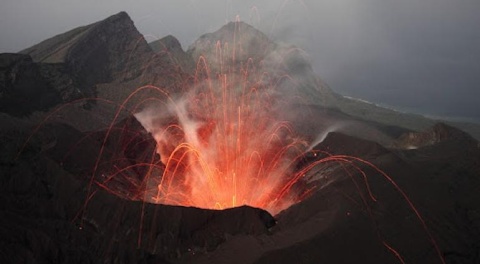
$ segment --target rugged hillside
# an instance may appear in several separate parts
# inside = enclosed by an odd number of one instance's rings
[[[203,35],[184,52],[179,42],[172,36],[167,36],[148,45],[125,11],[96,23],[77,28],[46,40],[20,52],[30,55],[40,71],[39,75],[46,83],[43,88],[30,90],[56,90],[57,95],[42,96],[41,100],[26,107],[15,103],[16,108],[25,108],[18,112],[29,114],[36,110],[45,110],[61,102],[68,102],[83,98],[95,99],[77,103],[81,107],[74,111],[73,116],[77,111],[86,120],[91,113],[85,113],[82,109],[91,110],[92,106],[99,102],[98,98],[119,104],[137,88],[146,84],[152,84],[173,94],[188,90],[193,76],[196,72],[197,62],[200,56],[206,57],[207,65],[214,70],[211,74],[215,75],[215,65],[237,66],[229,70],[239,73],[243,70],[260,73],[267,72],[277,87],[277,91],[285,97],[302,98],[300,103],[334,108],[360,119],[413,130],[423,130],[436,122],[421,116],[401,113],[370,104],[341,97],[332,92],[314,73],[306,55],[296,47],[272,42],[266,35],[247,24],[242,22],[231,22],[215,32]],[[480,126],[472,124],[449,123],[470,133],[478,139],[480,135]],[[159,94],[144,91],[137,102]],[[108,112],[109,117],[115,110],[110,106],[102,106],[100,113]],[[14,70],[8,65],[1,70],[5,76]],[[82,130],[95,128],[100,126],[81,125]],[[34,92],[25,97],[35,98]],[[52,98],[61,97],[60,101]],[[9,65],[7,60],[4,64]]]
[[[463,130],[470,134],[478,140],[480,140],[480,125],[473,123],[465,123],[431,119],[418,114],[410,113],[405,113],[397,111],[376,105],[375,104],[351,98],[343,97],[338,97],[334,107],[345,113],[354,117],[362,119],[366,121],[371,121],[381,123],[387,125],[400,127],[411,130],[417,131],[421,131],[430,127],[439,122],[445,123]]]
[[[135,27],[133,22],[126,12],[121,12],[102,21],[90,25],[77,28],[63,34],[53,37],[20,52],[21,53],[30,55],[36,62],[63,64],[68,69],[70,73],[82,87],[88,91],[94,92],[92,86],[98,83],[110,82],[114,80],[128,80],[139,76],[142,72],[145,66],[144,64],[152,54],[150,49],[143,37]]]
[[[156,205],[126,200],[107,192],[96,185],[89,185],[88,173],[79,173],[87,167],[91,170],[95,164],[96,155],[101,147],[101,139],[93,138],[63,124],[51,124],[38,131],[30,140],[25,141],[29,134],[28,126],[20,128],[5,128],[0,131],[0,187],[1,191],[0,216],[0,245],[5,249],[0,254],[0,263],[25,263],[32,262],[67,263],[101,263],[105,262],[134,263],[166,263],[165,259],[176,259],[191,255],[193,250],[205,252],[213,250],[230,236],[239,235],[253,235],[265,233],[276,223],[267,212],[259,209],[244,207],[223,211],[212,211],[190,208]],[[69,159],[70,153],[73,159]]]
[[[370,103],[341,96],[333,92],[313,71],[307,55],[294,46],[276,43],[272,41],[265,35],[248,24],[241,22],[231,22],[214,32],[205,34],[192,44],[187,51],[196,60],[202,56],[211,64],[216,65],[220,59],[224,65],[247,65],[249,59],[254,61],[253,65],[262,65],[257,69],[250,69],[253,71],[268,72],[271,76],[284,77],[285,79],[278,82],[279,90],[283,94],[293,97],[297,95],[307,99],[300,103],[314,105],[337,109],[349,115],[362,120],[418,131],[423,130],[433,125],[438,121],[414,114],[404,113],[381,107]],[[463,123],[446,122],[451,125],[460,128],[471,134],[476,138],[480,140],[480,125]]]
[[[440,123],[439,123],[424,131],[420,132],[413,132],[407,133],[401,136],[397,141],[395,145],[401,147],[409,149],[415,149],[423,147],[431,146],[437,144],[445,144],[445,142],[455,142],[462,143],[462,145],[476,144],[475,140],[471,136],[464,132],[460,130],[450,126]]]
[[[50,85],[47,78],[43,76],[41,66],[33,61],[30,56],[18,54],[0,54],[0,112],[7,113],[16,116],[23,116],[29,114],[35,110],[42,110],[44,111],[61,102],[60,94]]]
[[[295,47],[272,42],[261,32],[242,22],[229,23],[215,32],[202,36],[185,52],[172,35],[147,45],[126,13],[122,12],[102,21],[61,34],[16,54],[0,54],[0,249],[0,263],[357,263],[480,263],[480,145],[477,140],[457,129],[419,116],[406,115],[336,95],[316,77],[304,53]],[[291,162],[294,170],[288,177],[298,176],[302,180],[281,189],[305,190],[304,195],[295,199],[297,203],[273,217],[264,210],[245,206],[219,211],[144,203],[156,199],[148,190],[158,191],[158,184],[165,166],[160,161],[155,140],[132,115],[152,101],[168,104],[202,83],[226,83],[226,77],[239,81],[230,86],[219,86],[220,94],[229,88],[240,93],[242,85],[251,85],[254,96],[261,89],[268,90],[266,104],[287,129],[295,128],[309,149]],[[232,122],[220,134],[241,125],[258,125]],[[177,119],[168,117],[168,128],[176,127]],[[233,108],[234,116],[241,118],[240,108]],[[232,96],[230,103],[240,99]]]
[[[149,44],[153,51],[161,56],[165,55],[170,58],[176,67],[180,67],[184,71],[193,74],[195,69],[195,62],[192,57],[183,50],[179,41],[172,35],[167,36],[157,40],[150,43]]]
[[[26,55],[2,54],[0,60],[2,65],[0,71],[3,80],[2,95],[6,100],[1,110],[11,114],[30,114],[36,111],[44,111],[56,105],[84,98],[92,99],[79,104],[88,108],[97,101],[93,100],[98,94],[97,85],[102,83],[121,82],[137,78],[144,72],[145,68],[153,54],[143,37],[135,28],[133,22],[125,12],[121,12],[102,21],[75,29],[51,38],[20,52]],[[15,111],[8,109],[14,107]]]
[[[131,183],[135,180],[130,173],[127,178],[116,176],[108,187],[95,184],[90,189],[89,184],[100,149],[104,148],[104,154],[94,182],[100,182],[110,162],[122,166],[122,162],[140,164],[145,153],[151,152],[154,142],[142,133],[142,127],[133,118],[116,124],[105,145],[105,131],[97,133],[84,133],[63,124],[46,124],[24,145],[31,132],[28,126],[4,128],[0,133],[1,149],[0,163],[2,199],[0,211],[3,216],[0,244],[10,250],[0,255],[1,263],[12,263],[24,261],[46,261],[61,263],[73,263],[115,261],[119,263],[143,262],[148,263],[317,263],[321,261],[346,264],[359,259],[372,263],[397,263],[400,258],[407,263],[441,263],[436,246],[447,263],[477,263],[480,247],[477,238],[480,231],[478,210],[479,204],[480,147],[479,143],[458,130],[439,125],[414,137],[429,143],[414,150],[388,149],[370,141],[362,140],[339,133],[331,133],[305,157],[298,169],[333,155],[347,155],[354,158],[346,162],[335,160],[320,163],[305,175],[311,187],[316,185],[323,186],[305,200],[272,218],[264,211],[245,207],[226,211],[206,211],[198,209],[143,204],[134,197],[121,196],[118,192],[134,194]],[[385,172],[387,177],[366,163],[356,160],[357,157],[369,162]],[[426,225],[426,230],[409,201],[420,214]],[[10,121],[5,116],[1,124],[6,124]],[[138,177],[146,174],[139,172]]]
[[[46,119],[63,122],[82,130],[93,130],[106,128],[118,113],[121,118],[128,116],[131,108],[142,108],[138,104],[150,97],[158,97],[163,95],[151,89],[147,89],[130,99],[127,105],[120,106],[136,89],[144,85],[154,85],[172,94],[183,91],[189,80],[187,71],[194,68],[193,63],[181,48],[178,42],[178,49],[172,45],[177,44],[171,41],[169,48],[176,52],[153,52],[130,18],[124,11],[96,23],[78,28],[53,37],[22,51],[21,54],[1,54],[0,59],[0,75],[2,79],[2,103],[0,111],[14,115],[30,115],[30,121],[39,123]],[[59,107],[58,113],[52,108]]]

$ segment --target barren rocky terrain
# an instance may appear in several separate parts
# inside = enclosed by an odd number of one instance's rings
[[[229,23],[217,31],[202,36],[185,51],[172,35],[148,44],[127,14],[123,12],[106,19],[53,37],[16,54],[0,54],[0,263],[480,263],[480,125],[441,122],[416,115],[402,113],[343,97],[331,91],[313,71],[307,59],[292,46],[276,44],[258,30],[243,22]],[[291,187],[309,191],[290,207],[273,216],[264,209],[244,206],[222,210],[208,210],[199,208],[148,203],[142,193],[150,167],[137,165],[158,162],[161,157],[154,155],[157,142],[133,116],[144,102],[167,95],[174,98],[188,92],[206,71],[201,69],[201,59],[216,60],[219,53],[215,44],[229,41],[238,52],[223,63],[248,69],[255,67],[274,81],[276,90],[271,96],[289,94],[283,102],[288,104],[276,117],[290,124],[310,147],[295,164],[295,172],[303,172],[301,183]],[[219,63],[208,69],[213,72],[227,66]],[[235,75],[247,76],[243,71]],[[232,42],[234,37],[242,41]]]

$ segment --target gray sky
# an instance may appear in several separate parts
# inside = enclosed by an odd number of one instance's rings
[[[16,52],[62,32],[103,19],[120,11],[127,11],[140,31],[145,34],[148,42],[171,33],[181,41],[185,49],[201,34],[215,30],[238,15],[240,19],[257,27],[275,40],[294,44],[304,49],[310,56],[316,72],[331,88],[339,93],[394,107],[394,108],[436,116],[470,118],[480,122],[480,0],[270,0],[258,1],[238,0],[106,0],[0,0],[0,52]]]

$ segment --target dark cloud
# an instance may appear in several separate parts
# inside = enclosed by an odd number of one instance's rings
[[[128,12],[141,32],[150,40],[170,34],[175,35],[185,48],[203,33],[214,31],[238,15],[240,19],[259,28],[275,40],[296,44],[309,53],[315,69],[331,88],[341,93],[407,110],[439,116],[472,118],[480,121],[480,43],[479,16],[480,0],[340,0],[336,1],[324,0],[223,1],[209,0],[143,0],[135,1],[113,0],[96,1],[92,0],[76,1],[52,0],[41,1],[31,0],[3,0],[0,4],[0,52],[16,52],[44,39],[78,26],[88,24],[123,10]]]

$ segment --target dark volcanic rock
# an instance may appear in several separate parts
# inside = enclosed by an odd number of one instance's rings
[[[56,121],[66,123],[82,131],[103,129],[109,125],[117,114],[118,106],[138,88],[147,84],[160,87],[171,94],[178,93],[185,84],[188,77],[184,72],[184,68],[194,68],[193,63],[187,60],[188,56],[182,51],[185,58],[178,59],[167,52],[159,53],[154,53],[135,27],[133,22],[125,12],[121,12],[102,21],[74,29],[46,40],[20,52],[31,56],[37,71],[38,78],[25,78],[33,81],[22,85],[22,90],[38,91],[29,95],[35,98],[29,106],[27,113],[37,110],[45,110],[46,101],[52,92],[56,97],[56,101],[52,102],[48,101],[48,106],[56,105],[62,103],[60,112],[50,117]],[[125,118],[128,112],[146,100],[145,98],[166,96],[153,89],[144,89],[143,92],[131,98],[128,103],[121,109],[120,119]],[[34,116],[40,123],[47,116],[40,113]],[[44,92],[39,96],[43,86],[49,87],[50,91]],[[43,80],[38,82],[38,88],[34,84],[39,77]],[[176,50],[173,41],[169,48]],[[6,74],[12,70],[8,66],[5,70]],[[184,63],[186,67],[179,67],[179,63]],[[18,100],[26,96],[15,96]]]
[[[95,84],[115,81],[128,80],[138,77],[144,71],[145,63],[152,54],[151,50],[141,34],[136,29],[133,22],[125,12],[121,12],[102,21],[86,26],[80,27],[44,41],[30,48],[21,51],[21,53],[30,55],[37,62],[63,64],[78,86],[87,96],[91,96],[95,94]]]
[[[193,73],[195,67],[195,63],[192,57],[182,49],[180,42],[172,35],[167,36],[153,42],[149,43],[150,46],[154,52],[161,55],[165,55],[172,60],[172,61],[177,67],[181,67],[182,70],[186,72]]]
[[[373,157],[377,157],[384,154],[389,153],[389,151],[379,144],[371,141],[365,140],[360,139],[348,136],[341,133],[332,132],[327,135],[324,141],[319,144],[320,145],[315,146],[314,150],[318,150],[325,151],[332,155],[346,155],[363,158]]]
[[[374,130],[360,126],[361,120],[319,107],[335,103],[338,98],[315,77],[308,61],[297,48],[275,43],[246,23],[230,23],[216,32],[204,35],[185,54],[176,38],[168,36],[152,44],[153,52],[135,28],[127,14],[123,12],[97,23],[78,28],[45,41],[22,52],[32,55],[6,54],[0,55],[1,79],[0,110],[12,115],[23,115],[78,98],[95,96],[112,101],[113,106],[103,112],[93,112],[104,106],[97,104],[90,112],[75,104],[68,105],[71,112],[55,113],[71,121],[72,125],[53,123],[48,120],[37,127],[0,112],[0,248],[0,263],[315,263],[442,263],[480,263],[480,144],[459,130],[440,124],[425,132],[405,134],[398,142],[400,149],[388,149],[376,143],[343,134],[344,130],[357,130],[353,134],[369,139],[386,135],[395,137],[405,130],[370,122]],[[306,97],[314,101],[305,115],[305,101],[283,108],[285,119],[313,140],[320,129],[329,133],[297,166],[297,170],[316,164],[310,171],[302,171],[302,181],[291,188],[305,188],[312,191],[293,206],[273,217],[264,210],[244,206],[221,211],[143,203],[147,198],[142,190],[147,172],[144,166],[156,161],[155,142],[129,112],[140,102],[158,98],[149,94],[140,95],[118,112],[118,105],[142,83],[159,84],[171,97],[191,87],[190,69],[201,55],[206,57],[212,80],[223,70],[243,75],[246,71],[254,77],[255,73],[267,79],[253,79],[260,89],[274,83],[283,99]],[[322,122],[315,129],[304,124],[300,117],[312,122]],[[96,124],[94,129],[78,129],[80,122]],[[132,173],[120,175],[116,166],[123,168],[132,166]],[[322,163],[313,163],[331,155],[343,155]],[[343,130],[337,125],[348,121],[351,125]],[[352,113],[362,109],[357,105],[350,108]],[[208,71],[199,69],[198,77]],[[419,148],[412,150],[402,150],[410,146]]]
[[[22,116],[27,115],[36,110],[46,110],[61,101],[60,95],[48,82],[41,73],[41,68],[38,64],[33,62],[31,57],[27,55],[15,54],[0,54],[0,112],[7,113],[16,116]]]
[[[89,185],[88,181],[80,179],[65,171],[59,164],[42,154],[53,148],[58,144],[68,145],[58,134],[74,138],[75,131],[62,125],[56,125],[38,133],[22,150],[17,159],[13,158],[18,154],[18,147],[23,144],[15,146],[9,139],[15,131],[0,134],[0,150],[2,154],[0,158],[0,201],[0,244],[5,250],[0,255],[0,263],[8,263],[35,262],[40,263],[101,263],[109,262],[122,263],[165,263],[164,258],[173,260],[193,254],[204,253],[213,250],[230,236],[241,235],[256,235],[266,233],[275,221],[268,213],[260,209],[244,207],[221,211],[217,211],[149,204],[124,200]],[[57,134],[47,137],[49,131]],[[83,157],[77,156],[80,160],[86,157],[86,152]]]
[[[153,42],[149,43],[150,46],[154,52],[160,52],[165,51],[175,53],[180,52],[184,51],[183,50],[179,41],[174,36],[170,35],[167,36]]]
[[[198,263],[363,263],[478,263],[480,259],[480,244],[478,238],[480,230],[480,201],[479,196],[480,176],[480,148],[475,144],[460,144],[453,142],[445,145],[436,144],[416,155],[410,155],[411,151],[391,152],[387,150],[373,151],[375,144],[342,135],[333,135],[331,139],[326,138],[325,142],[339,144],[339,153],[355,153],[357,148],[360,154],[368,153],[369,161],[387,174],[383,176],[377,169],[361,162],[346,162],[332,161],[338,165],[317,173],[328,175],[329,181],[322,184],[320,189],[308,198],[275,216],[278,222],[268,237],[260,236],[256,239],[232,239],[208,256],[199,258]]]
[[[37,63],[40,69],[40,73],[50,86],[56,90],[59,94],[62,102],[69,102],[77,99],[86,97],[86,95],[79,89],[77,84],[73,78],[68,71],[64,64],[60,63]]]
[[[395,144],[397,147],[414,149],[433,145],[448,141],[452,141],[466,143],[470,142],[474,144],[475,140],[468,134],[458,129],[448,125],[442,123],[438,123],[426,130],[421,132],[410,132],[403,135],[399,138]]]

